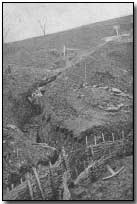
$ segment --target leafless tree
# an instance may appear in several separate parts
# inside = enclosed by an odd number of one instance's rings
[[[115,31],[117,36],[119,36],[120,25],[114,25],[113,28]]]
[[[40,20],[38,20],[38,22],[40,26],[42,32],[45,37],[46,33],[46,20],[44,18],[44,21]]]

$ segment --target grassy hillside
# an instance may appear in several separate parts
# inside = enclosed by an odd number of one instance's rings
[[[121,26],[120,32],[131,29],[131,28],[133,24],[133,17],[131,16],[125,16],[127,17],[123,17],[106,21],[95,23],[90,25],[82,26],[78,28],[53,34],[45,36],[46,37],[37,37],[17,42],[9,43],[5,46],[4,53],[9,56],[5,60],[5,54],[4,57],[4,63],[10,63],[20,65],[30,65],[35,67],[39,67],[48,68],[51,64],[50,60],[52,60],[52,64],[56,59],[52,59],[48,54],[48,50],[54,48],[59,49],[57,50],[62,50],[64,45],[71,48],[86,49],[94,47],[100,43],[104,37],[108,36],[115,35],[115,32],[113,28],[113,25],[118,24]]]
[[[77,155],[74,151],[76,147],[81,149],[85,144],[85,137],[89,143],[94,144],[94,136],[100,137],[103,133],[106,141],[112,140],[112,133],[116,138],[120,138],[124,130],[125,137],[132,129],[133,83],[133,47],[132,24],[132,16],[128,16],[119,18],[84,26],[74,29],[41,37],[32,38],[17,42],[9,43],[4,45],[3,56],[3,113],[4,135],[5,146],[4,154],[7,161],[4,172],[6,179],[8,174],[11,175],[12,171],[18,168],[16,161],[10,164],[8,162],[14,158],[14,151],[13,142],[9,145],[11,137],[18,147],[18,140],[21,149],[25,151],[23,141],[30,145],[29,151],[33,154],[33,150],[36,154],[33,157],[34,161],[39,159],[39,155],[35,151],[35,147],[32,148],[31,142],[44,142],[60,150],[63,146],[69,154],[73,149],[74,155],[78,157],[74,159],[83,161],[83,152]],[[120,192],[114,187],[114,195],[110,192],[105,184],[99,181],[99,187],[95,183],[96,194],[91,193],[87,196],[87,192],[81,195],[75,192],[74,199],[88,199],[107,199],[114,198],[112,199],[132,199],[132,163],[127,170],[120,178]],[[64,45],[70,48],[79,48],[79,50],[71,53],[67,53],[67,57],[62,55]],[[113,28],[115,24],[120,24],[120,31],[121,37],[117,38]],[[29,154],[26,150],[22,155],[21,159],[24,159],[27,165]],[[16,125],[21,131],[7,129],[8,124]],[[117,178],[107,183],[110,187],[113,183],[119,186]],[[105,41],[104,37],[111,37],[115,37],[109,41]],[[100,193],[102,186],[106,187],[103,191],[106,196]],[[126,164],[129,159],[119,161]],[[41,94],[34,96],[39,89]],[[123,179],[125,175],[130,175],[126,180]],[[39,130],[35,127],[39,125]],[[6,181],[3,185],[7,186]],[[10,145],[13,149],[9,149]],[[74,160],[74,168],[76,167]],[[127,184],[127,188],[123,187]],[[8,184],[11,185],[10,180]],[[127,191],[128,195],[125,195]]]

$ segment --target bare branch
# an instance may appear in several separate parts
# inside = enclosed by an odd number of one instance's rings
[[[43,24],[41,20],[38,20],[38,22],[40,26],[42,32],[45,37],[46,34],[46,21],[43,22]]]

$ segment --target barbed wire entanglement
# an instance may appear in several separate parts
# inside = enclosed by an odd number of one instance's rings
[[[122,137],[116,140],[113,134],[111,141],[104,141],[104,138],[101,143],[97,144],[86,144],[85,149],[77,149],[74,151],[69,153],[65,151],[65,149],[63,146],[57,161],[53,164],[50,163],[49,165],[43,173],[34,168],[33,169],[32,173],[27,173],[25,181],[20,183],[20,184],[11,190],[6,192],[4,196],[4,200],[71,200],[71,194],[69,188],[69,183],[73,183],[74,187],[76,185],[86,184],[95,182],[99,178],[100,178],[102,174],[105,170],[105,165],[113,159],[117,159],[122,156],[122,157],[134,154],[133,153],[133,134],[122,135]],[[74,163],[74,156],[78,154],[79,151],[81,151],[86,155],[80,164],[75,161],[76,166],[72,164],[72,159]]]

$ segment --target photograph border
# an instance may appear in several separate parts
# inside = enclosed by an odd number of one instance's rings
[[[25,2],[21,1],[23,2],[2,2],[2,142],[3,140],[3,105],[4,107],[3,98],[3,41],[4,43],[3,36],[3,6],[4,4],[13,3],[19,4],[23,3],[27,4],[29,3],[29,4],[33,3],[37,4],[42,3],[54,4],[54,3],[58,4],[67,3],[73,4],[74,3],[92,3],[90,4],[99,3],[97,4],[104,3],[109,3],[107,4],[116,3],[114,4],[124,3],[122,4],[128,3],[133,4],[133,199],[131,200],[67,200],[34,200],[35,203],[35,201],[40,202],[38,201],[46,202],[44,201],[53,202],[53,201],[60,202],[80,202],[93,202],[91,201],[100,202],[106,202],[116,201],[114,202],[121,201],[127,202],[131,201],[135,201],[135,178],[136,180],[135,173],[135,156],[136,158],[135,149],[135,112],[135,70],[134,65],[135,55],[134,57],[135,51],[134,53],[135,45],[135,9],[134,2],[106,2],[108,1],[100,2],[64,2]],[[31,201],[33,200],[4,200],[3,197],[3,142],[2,145],[2,201],[6,201],[10,202],[11,201],[15,202],[19,201],[24,202]]]

